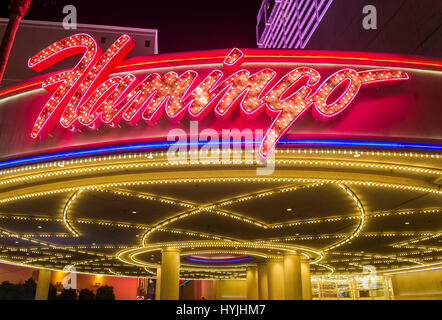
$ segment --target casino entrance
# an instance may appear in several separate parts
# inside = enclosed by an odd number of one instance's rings
[[[239,157],[219,163],[206,162],[202,154],[196,162],[189,157],[179,163],[171,163],[162,151],[114,154],[53,161],[8,170],[8,179],[2,180],[2,235],[7,244],[2,254],[20,264],[54,271],[62,270],[66,264],[73,265],[79,273],[144,278],[154,287],[157,299],[391,299],[402,281],[400,272],[425,270],[430,276],[432,262],[438,260],[438,251],[434,246],[439,240],[439,208],[442,203],[442,194],[434,182],[441,172],[442,160],[438,154],[367,149],[277,148],[274,160],[276,170],[269,176],[256,176],[256,163],[250,163]]]

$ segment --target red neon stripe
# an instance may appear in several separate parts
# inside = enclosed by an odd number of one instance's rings
[[[37,81],[20,85],[6,89],[2,91],[0,91],[0,96],[6,95],[14,92],[40,85],[44,82],[44,80],[41,80]]]
[[[277,55],[245,54],[245,58],[291,58],[314,59],[345,60],[354,61],[364,61],[388,63],[405,64],[409,65],[426,66],[442,68],[442,62],[438,62],[427,60],[392,58],[390,59],[366,56],[347,56],[325,55],[307,55],[303,54],[283,55]],[[190,61],[205,60],[224,59],[224,55],[208,56],[185,58],[162,59],[156,60],[142,61],[134,63],[124,63],[116,67],[116,69],[121,69],[140,66],[177,62]]]
[[[156,64],[161,64],[175,62],[193,61],[206,60],[224,59],[225,57],[224,55],[220,55],[218,56],[205,56],[201,57],[181,58],[167,59],[157,60],[141,61],[141,62],[126,64],[124,63],[116,67],[115,69],[121,69],[133,67],[149,65]]]
[[[394,58],[387,58],[364,56],[350,56],[328,55],[314,55],[302,54],[280,55],[276,53],[272,55],[256,54],[245,54],[245,58],[287,58],[316,59],[314,60],[322,59],[337,60],[360,61],[365,61],[385,63],[391,63],[411,65],[442,68],[442,62],[437,62],[429,60],[408,59]],[[184,58],[182,57],[164,59],[152,60],[152,57],[146,57],[147,61],[143,61],[132,63],[124,63],[114,69],[120,69],[144,66],[177,62],[209,60],[224,59],[225,55],[213,55],[211,56],[205,56]],[[0,97],[8,94],[30,88],[41,85],[44,81],[40,80],[33,82],[24,84],[6,89],[0,92]]]
[[[276,56],[274,55],[270,56],[260,55],[245,55],[245,57],[252,58],[276,58],[274,57],[283,58],[292,58],[315,59],[321,59],[344,60],[349,60],[379,62],[384,62],[401,64],[414,65],[425,66],[438,67],[442,68],[442,62],[438,62],[427,60],[407,59],[403,59],[397,58],[393,59],[375,58],[367,56],[355,57],[357,56],[339,56],[325,55],[321,56],[317,55],[311,56],[313,55],[280,55]]]

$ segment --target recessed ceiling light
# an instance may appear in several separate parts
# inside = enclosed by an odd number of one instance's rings
[[[405,222],[406,225],[409,225],[411,223],[409,222]]]
[[[290,212],[290,211],[294,210],[291,208],[287,208],[286,211]]]
[[[132,214],[136,214],[137,212],[136,211],[132,211]]]
[[[40,229],[43,227],[39,225],[39,226],[36,227]]]

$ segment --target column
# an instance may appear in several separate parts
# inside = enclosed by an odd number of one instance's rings
[[[352,298],[354,300],[359,300],[358,283],[357,279],[353,277],[350,281],[351,286]]]
[[[157,268],[156,286],[155,291],[155,300],[160,300],[161,284],[161,265],[158,265]]]
[[[259,264],[258,265],[258,284],[259,296],[259,300],[268,300],[268,277],[267,266],[265,263],[261,263]]]
[[[221,294],[221,286],[220,281],[222,280],[213,280],[214,282],[214,300],[221,300],[222,295]]]
[[[51,280],[52,274],[53,273],[49,270],[40,269],[39,271],[38,278],[37,287],[36,289],[35,300],[47,300],[48,298],[49,288]]]
[[[160,293],[160,300],[179,300],[179,282],[180,260],[180,250],[176,248],[166,248],[162,250],[161,276]]]
[[[247,295],[247,299],[250,300],[258,300],[259,296],[258,289],[258,270],[256,266],[247,266],[246,271],[246,275]]]
[[[311,284],[310,265],[309,260],[305,259],[301,259],[301,267],[302,287],[302,300],[312,300],[312,289]]]
[[[267,264],[268,282],[268,300],[284,300],[285,297],[284,292],[284,264],[282,259],[280,260],[269,260]]]
[[[393,299],[391,297],[390,286],[390,282],[389,280],[390,276],[384,276],[384,290],[383,288],[384,296],[385,300],[389,300]]]
[[[301,259],[299,254],[292,253],[284,254],[284,270],[285,300],[302,300],[302,288],[301,265]]]
[[[395,274],[394,274],[390,276],[392,291],[392,295],[391,299],[394,300],[396,300],[396,297],[401,295],[400,294],[399,288],[397,283],[397,279]]]

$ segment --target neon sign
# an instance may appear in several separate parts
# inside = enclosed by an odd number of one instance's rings
[[[153,73],[140,81],[132,74],[109,77],[135,45],[128,35],[122,36],[103,54],[93,38],[85,34],[77,34],[54,43],[30,58],[28,64],[30,68],[40,71],[72,55],[83,53],[82,57],[76,66],[72,69],[52,75],[45,79],[42,86],[53,94],[44,106],[35,122],[31,132],[31,138],[43,138],[58,122],[65,128],[78,128],[82,126],[96,128],[103,124],[114,127],[122,120],[134,125],[142,119],[154,125],[163,114],[172,121],[178,121],[187,115],[192,119],[201,120],[211,111],[220,118],[227,119],[233,110],[238,106],[243,117],[251,120],[264,111],[270,117],[274,119],[266,133],[260,147],[260,156],[266,159],[277,143],[288,129],[311,107],[314,117],[324,122],[340,114],[349,107],[362,86],[400,80],[408,80],[408,74],[402,71],[385,69],[360,71],[346,68],[336,72],[321,82],[321,76],[317,70],[309,67],[298,67],[277,79],[277,74],[273,69],[265,68],[252,74],[247,70],[239,68],[244,60],[244,54],[238,49],[233,49],[223,61],[223,70],[214,69],[203,79],[197,71],[187,70],[180,74],[169,72],[163,75]]]
[[[187,256],[186,259],[194,262],[211,263],[227,263],[238,262],[242,261],[249,260],[253,257],[250,256],[242,257],[243,258],[223,259],[204,259],[200,258],[192,257]]]

